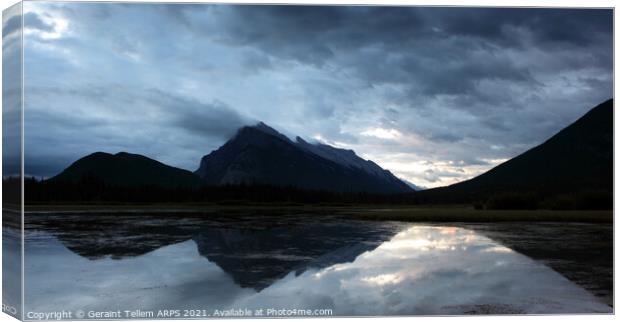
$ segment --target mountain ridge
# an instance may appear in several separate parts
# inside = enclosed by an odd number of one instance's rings
[[[92,153],[77,160],[57,175],[45,181],[62,183],[97,182],[112,186],[125,187],[195,188],[206,185],[218,186],[225,185],[253,185],[291,187],[309,190],[352,193],[362,192],[383,194],[388,193],[402,193],[414,191],[408,185],[371,161],[358,157],[353,150],[340,149],[324,144],[311,144],[298,137],[294,141],[262,122],[255,125],[241,127],[233,137],[217,149],[202,158],[199,168],[194,172],[170,166],[146,156],[124,152],[114,154],[103,152]]]
[[[298,137],[295,142],[262,122],[252,126],[246,126],[239,129],[236,135],[219,148],[204,156],[198,169],[193,172],[211,184],[217,185],[238,184],[263,184],[283,186],[293,186],[304,189],[349,192],[387,193],[402,193],[411,191],[410,187],[387,171],[382,169],[373,162],[359,158],[352,150],[339,149],[326,145],[313,145]]]
[[[202,180],[196,176],[190,171],[170,166],[158,161],[142,155],[125,152],[119,152],[115,154],[103,152],[95,152],[79,159],[72,164],[57,175],[47,180],[51,182],[67,182],[76,183],[85,180],[94,180],[111,185],[127,187],[153,186],[165,188],[190,188],[202,186]]]
[[[546,195],[573,193],[580,191],[613,191],[613,99],[609,99],[593,108],[576,120],[540,144],[474,178],[448,186],[421,191],[418,196],[428,199],[460,201],[464,202],[488,198],[492,193],[511,192],[528,192]]]

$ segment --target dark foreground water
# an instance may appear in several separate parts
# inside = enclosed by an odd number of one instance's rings
[[[370,316],[381,315],[503,313],[606,313],[613,310],[600,299],[539,261],[531,259],[472,229],[447,225],[357,221],[332,216],[243,214],[227,215],[220,219],[190,214],[90,214],[33,214],[27,218],[25,270],[25,311],[31,319],[41,317],[41,313],[66,310],[87,317],[97,314],[107,318],[129,318],[128,314],[154,314],[155,318],[165,310],[180,310],[180,318],[214,317],[220,314],[269,314],[311,314],[356,315]],[[285,312],[277,309],[298,310]]]

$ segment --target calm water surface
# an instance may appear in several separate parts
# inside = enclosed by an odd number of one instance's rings
[[[3,253],[2,268],[4,276],[11,277],[3,279],[2,288],[2,303],[9,307],[4,312],[16,317],[21,315],[21,274],[22,269],[21,262],[21,229],[7,227],[3,225],[2,236],[2,251]]]
[[[563,313],[612,312],[611,308],[583,289],[546,266],[514,251],[472,230],[448,226],[356,221],[334,217],[241,215],[215,220],[183,215],[141,215],[47,214],[32,216],[27,225],[25,269],[26,311],[84,310],[109,311],[123,310],[198,309],[210,310],[287,308],[306,309],[332,309],[334,315],[385,315],[495,313]]]

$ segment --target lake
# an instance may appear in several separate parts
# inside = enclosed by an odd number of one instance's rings
[[[144,315],[180,310],[178,318],[197,318],[264,314],[260,316],[304,315],[368,316],[387,315],[566,313],[611,313],[612,308],[582,287],[572,282],[543,263],[517,252],[474,228],[461,225],[362,221],[327,215],[243,213],[218,216],[213,214],[171,213],[148,214],[140,213],[48,213],[28,215],[26,224],[25,291],[25,311],[35,317],[37,313],[65,310],[106,318],[157,317]]]

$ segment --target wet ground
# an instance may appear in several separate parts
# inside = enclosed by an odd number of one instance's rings
[[[470,224],[458,224],[462,227],[472,229],[524,255],[543,263],[584,288],[603,300],[608,306],[613,306],[613,224],[564,223],[550,222],[512,222],[514,223]]]

